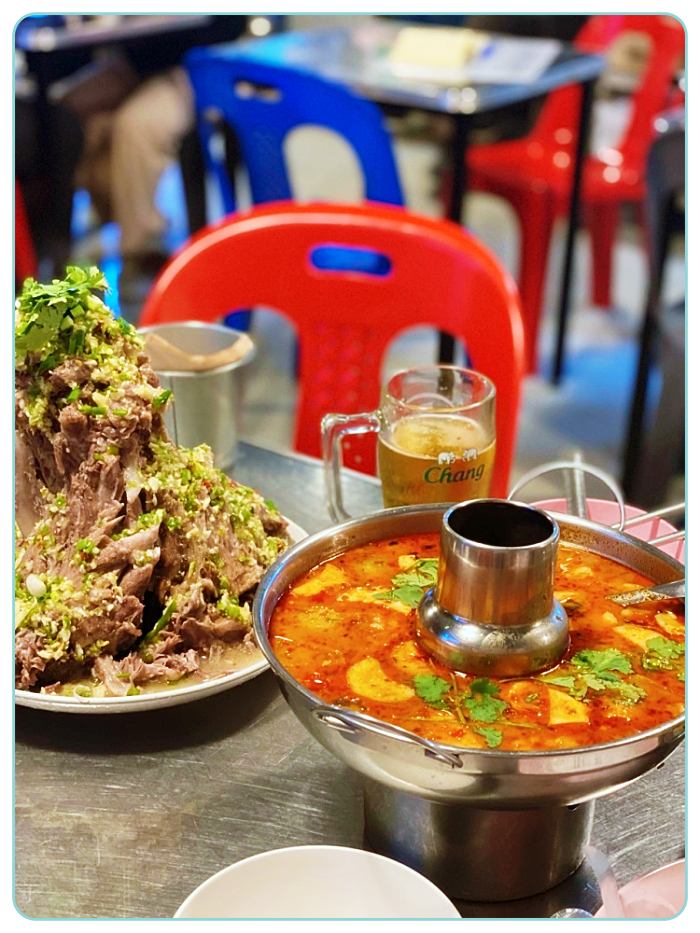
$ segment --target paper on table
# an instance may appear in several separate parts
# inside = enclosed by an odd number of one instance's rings
[[[467,62],[483,48],[489,41],[486,34],[467,29],[444,28],[406,27],[399,31],[392,45],[389,55],[390,64],[397,70],[419,68],[423,69],[448,70],[463,69]]]
[[[409,78],[429,80],[438,83],[528,83],[534,81],[550,66],[561,50],[561,44],[558,40],[500,36],[492,36],[465,29],[422,27],[410,27],[400,31],[390,51],[387,64],[392,72]]]

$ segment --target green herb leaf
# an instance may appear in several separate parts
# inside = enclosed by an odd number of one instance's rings
[[[508,705],[505,701],[497,698],[499,689],[498,685],[486,678],[480,678],[473,681],[470,687],[470,696],[465,696],[463,703],[468,712],[471,719],[483,722],[494,722],[499,719]]]
[[[618,671],[625,674],[632,673],[632,666],[628,657],[618,650],[613,648],[601,649],[603,650],[584,649],[572,657],[572,663],[578,667],[587,669],[601,676],[610,671]]]
[[[682,656],[685,652],[685,647],[683,643],[673,641],[662,636],[651,638],[646,644],[646,652],[652,652],[664,658],[676,659]]]
[[[435,585],[437,582],[438,568],[438,558],[425,558],[416,561],[408,570],[400,573],[392,578],[392,582],[395,587],[409,586],[428,587]]]
[[[558,676],[544,675],[537,678],[541,681],[549,685],[559,686],[564,688],[569,691],[574,691],[576,683],[574,676]]]
[[[420,586],[416,585],[404,585],[392,590],[391,593],[391,598],[402,602],[412,608],[417,608],[423,598],[424,592]]]
[[[472,727],[474,732],[478,733],[484,737],[489,748],[494,748],[500,746],[502,742],[503,735],[501,730],[493,727]]]
[[[626,705],[632,705],[645,698],[647,694],[642,688],[635,684],[630,682],[622,682],[613,688],[616,692],[622,702]]]
[[[66,398],[66,402],[70,403],[75,401],[79,399],[81,395],[81,389],[79,386],[75,386],[71,391]]]
[[[427,588],[436,584],[438,569],[438,558],[424,558],[416,561],[407,571],[400,572],[392,578],[392,590],[378,592],[374,594],[375,598],[400,601],[412,608],[417,608],[420,603]]]
[[[443,678],[436,675],[426,674],[419,674],[414,677],[414,688],[417,696],[424,700],[429,705],[440,709],[445,708],[445,695],[451,690],[451,684]]]

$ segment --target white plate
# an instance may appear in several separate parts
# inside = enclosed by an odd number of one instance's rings
[[[179,688],[171,687],[166,690],[125,697],[90,697],[68,696],[15,689],[15,701],[17,705],[56,712],[102,714],[143,711],[163,707],[178,705],[212,695],[243,683],[257,676],[268,668],[268,663],[260,653],[256,652],[258,656],[247,665],[231,673]],[[294,522],[288,520],[287,532],[293,545],[308,536],[307,532]]]
[[[360,849],[326,845],[307,845],[274,850],[252,856],[227,867],[203,882],[184,902],[175,914],[176,918],[357,918],[459,918],[460,914],[446,895],[429,880],[414,870],[390,858]]]

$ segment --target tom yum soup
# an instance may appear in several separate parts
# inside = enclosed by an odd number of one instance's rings
[[[526,678],[492,679],[453,672],[425,653],[415,639],[417,607],[424,593],[437,579],[439,534],[433,533],[391,538],[355,548],[315,568],[295,582],[276,607],[270,628],[270,642],[281,663],[298,682],[325,702],[366,713],[443,744],[502,750],[549,750],[606,743],[650,729],[680,715],[684,709],[685,678],[684,605],[680,602],[649,603],[624,610],[606,599],[604,595],[647,585],[650,580],[607,558],[564,544],[559,547],[554,593],[568,612],[571,642],[563,661],[550,671]]]

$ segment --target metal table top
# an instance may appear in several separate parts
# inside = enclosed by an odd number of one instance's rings
[[[481,83],[445,83],[398,74],[388,66],[388,51],[403,25],[372,20],[340,28],[283,33],[260,39],[240,42],[230,48],[232,54],[242,54],[268,64],[285,64],[308,70],[320,76],[346,84],[363,96],[382,103],[452,114],[476,114],[537,97],[561,86],[593,80],[601,74],[605,62],[601,56],[578,51],[571,44],[561,43],[561,51],[553,63],[535,80],[528,82],[489,84]],[[527,56],[528,38],[509,36],[508,40],[523,44],[523,54]],[[459,27],[439,27],[444,30]]]
[[[313,740],[289,711],[269,671],[254,680],[223,693],[188,704],[147,712],[105,716],[56,714],[24,708],[16,709],[16,905],[29,917],[171,917],[188,894],[206,878],[235,861],[265,850],[291,845],[321,843],[362,846],[363,822],[360,779]],[[592,843],[608,854],[621,884],[684,855],[684,756],[677,751],[663,767],[597,804]],[[234,475],[272,497],[284,513],[312,533],[328,526],[321,466],[317,461],[242,444]],[[600,894],[586,864],[574,876],[545,895],[501,905],[456,903],[465,916],[546,917],[560,907],[574,905],[597,909]],[[347,508],[356,515],[376,508],[380,502],[378,483],[355,473],[345,476]]]
[[[170,33],[208,26],[213,18],[209,15],[105,15],[94,17],[87,21],[70,22],[61,26],[39,25],[34,29],[26,28],[19,30],[16,39],[16,46],[29,53],[49,53],[80,48],[92,48],[108,44],[165,35]]]

